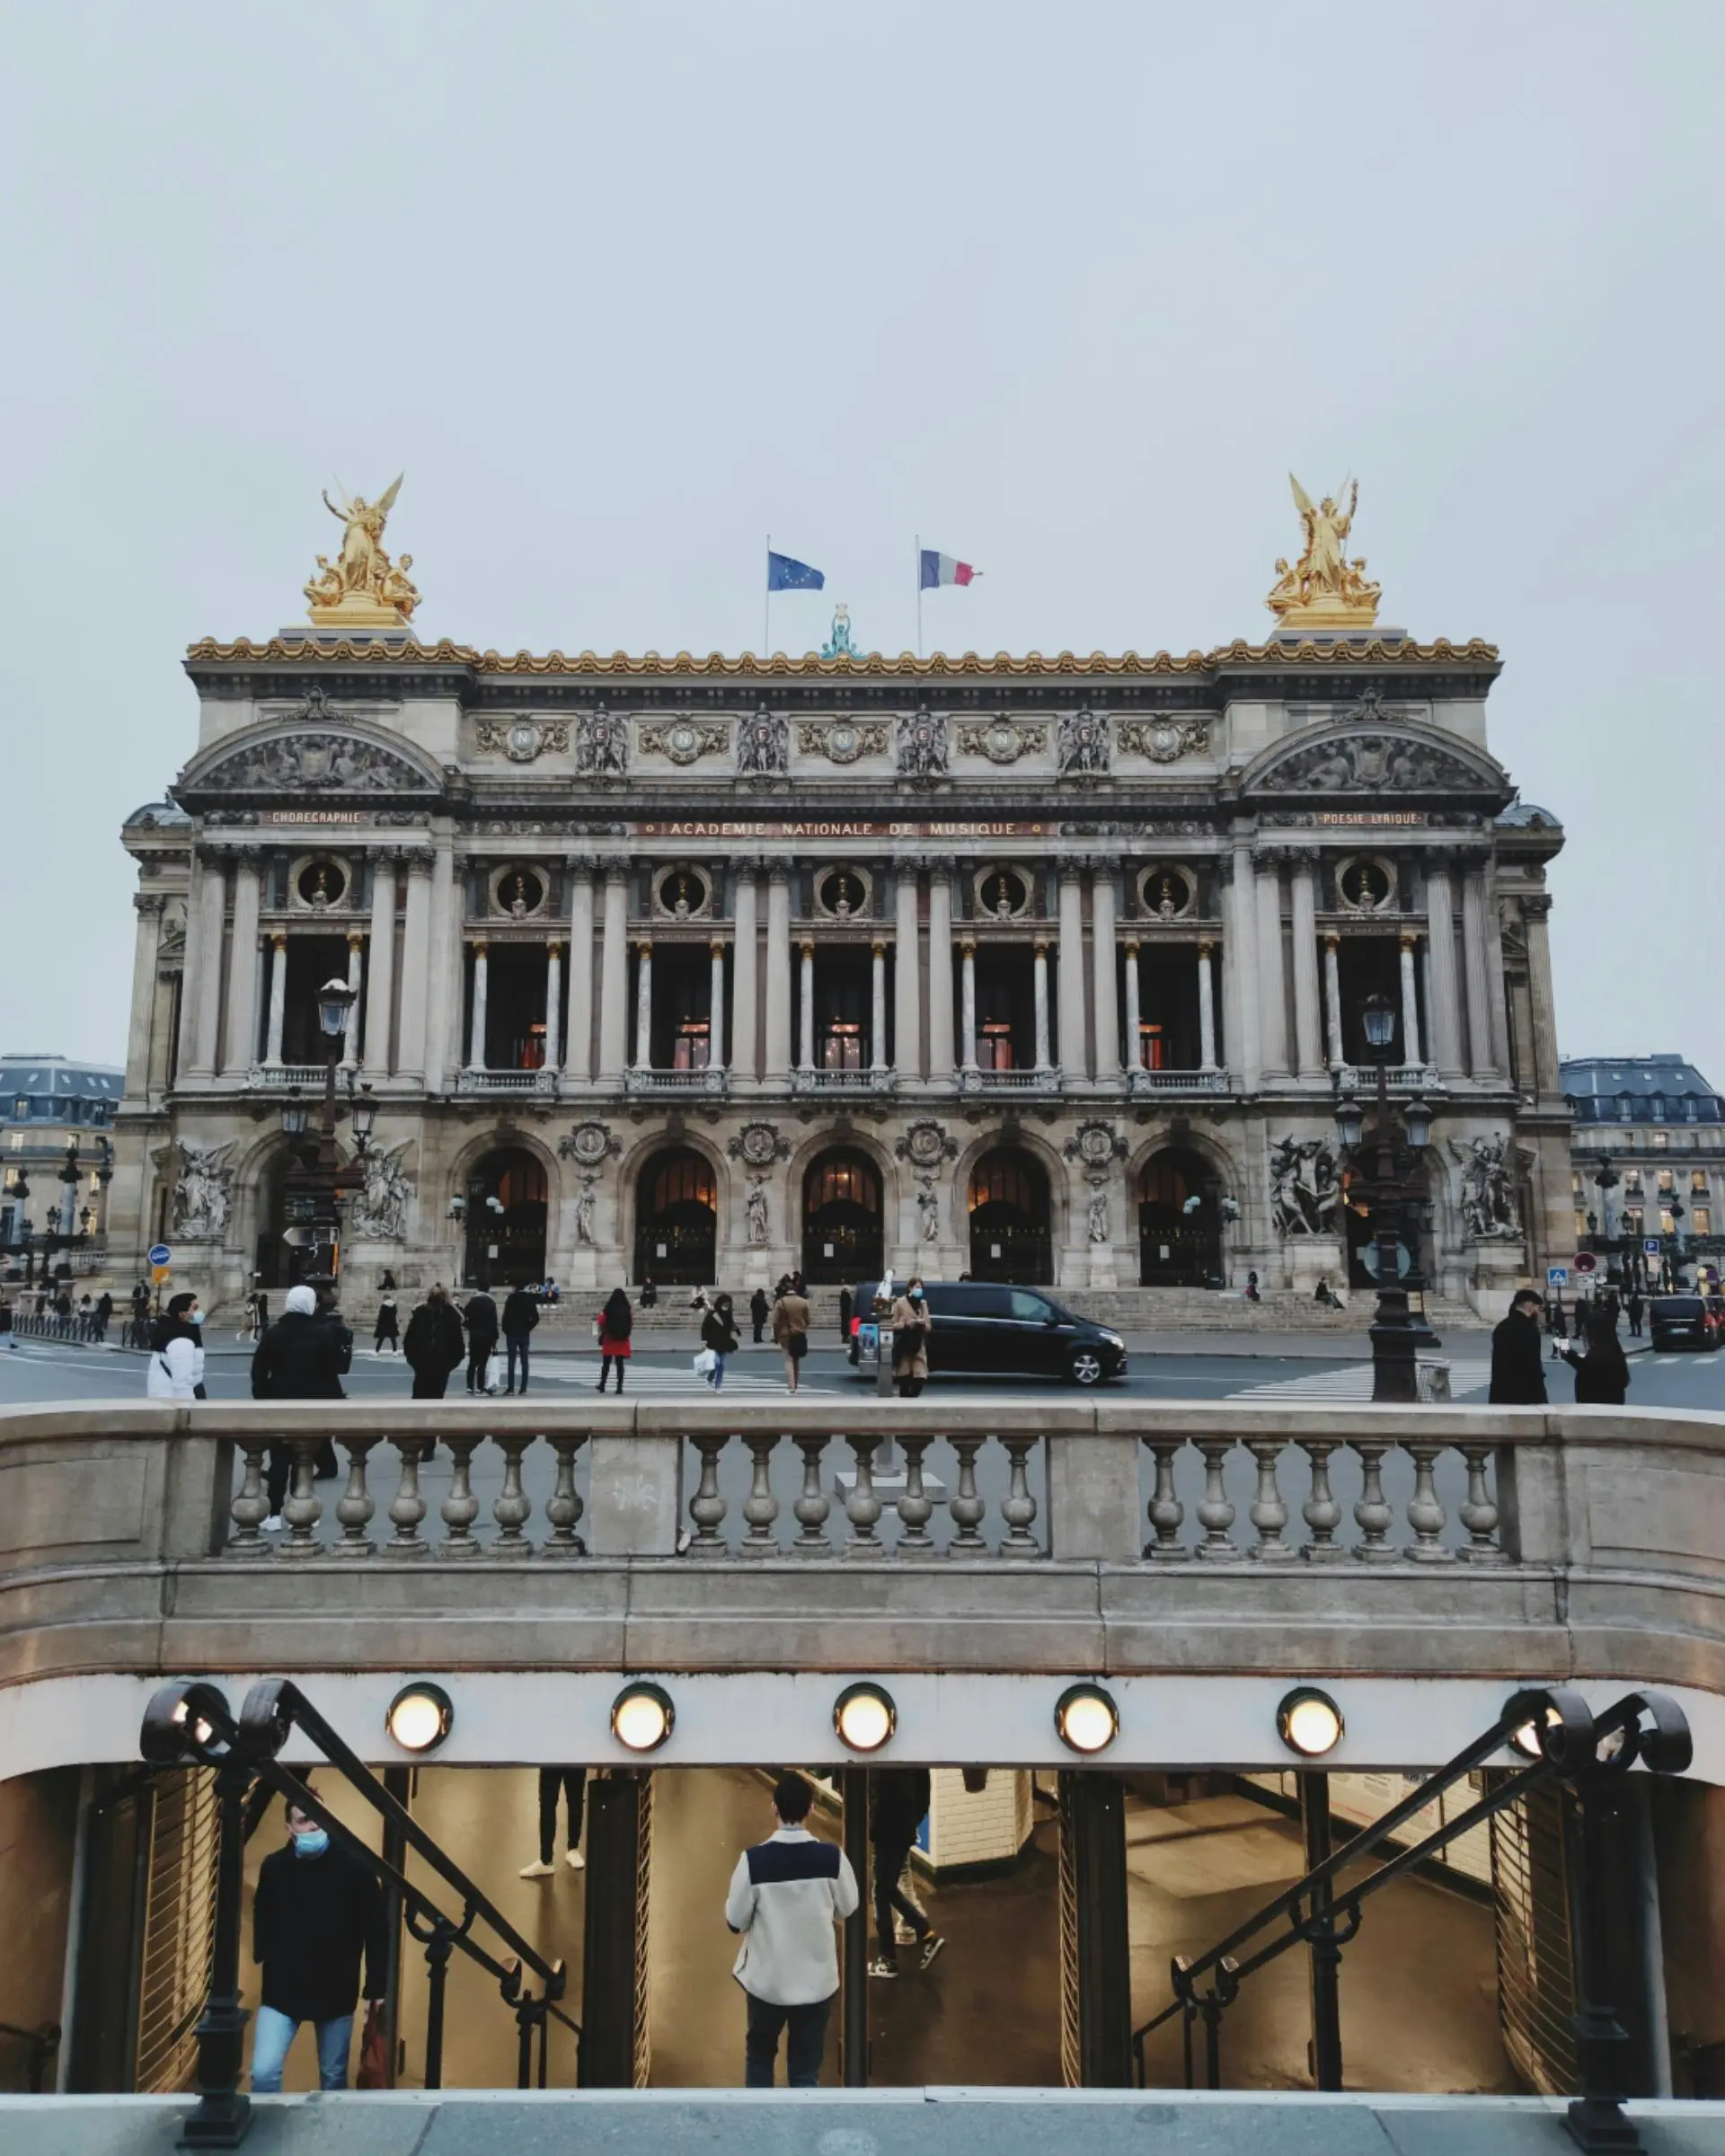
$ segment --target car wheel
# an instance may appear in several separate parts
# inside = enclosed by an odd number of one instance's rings
[[[1080,1348],[1074,1352],[1068,1365],[1068,1374],[1071,1382],[1082,1387],[1092,1387],[1100,1382],[1103,1374],[1101,1357],[1092,1349]]]

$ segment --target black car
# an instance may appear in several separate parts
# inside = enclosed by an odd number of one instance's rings
[[[1122,1336],[1069,1312],[1045,1291],[998,1283],[924,1281],[930,1321],[926,1355],[931,1375],[1046,1375],[1084,1386],[1125,1375],[1127,1357]],[[872,1370],[877,1363],[873,1309],[876,1282],[862,1282],[855,1294],[851,1356],[852,1364]]]
[[[1655,1348],[1690,1345],[1715,1353],[1722,1344],[1721,1314],[1725,1312],[1725,1304],[1720,1298],[1693,1294],[1654,1296],[1649,1311],[1651,1344]]]

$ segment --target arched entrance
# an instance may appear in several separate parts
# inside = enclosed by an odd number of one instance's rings
[[[973,1170],[969,1187],[970,1275],[977,1279],[1011,1281],[1029,1285],[1052,1283],[1049,1195],[1047,1176],[1030,1154],[1002,1148],[985,1154]]]
[[[842,1149],[818,1155],[805,1173],[803,1189],[802,1270],[807,1282],[853,1285],[862,1279],[880,1279],[884,1254],[880,1180],[876,1165],[858,1150]]]
[[[637,1283],[650,1277],[658,1284],[712,1285],[716,1277],[717,1201],[714,1171],[704,1158],[690,1147],[673,1147],[652,1155],[644,1165],[638,1179],[634,1278]]]
[[[1139,1192],[1140,1285],[1147,1286],[1220,1286],[1223,1283],[1220,1215],[1216,1173],[1201,1157],[1186,1148],[1171,1148],[1154,1154],[1141,1171]]]
[[[490,1287],[522,1285],[544,1279],[545,1271],[548,1203],[547,1177],[543,1164],[525,1148],[504,1148],[482,1156],[469,1171],[465,1192],[465,1241],[463,1282]]]

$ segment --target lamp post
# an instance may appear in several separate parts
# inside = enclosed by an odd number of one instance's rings
[[[284,1187],[288,1215],[294,1225],[311,1225],[313,1258],[309,1278],[332,1280],[339,1264],[339,1207],[344,1195],[364,1183],[361,1163],[375,1119],[376,1107],[368,1084],[350,1093],[349,1114],[355,1144],[355,1160],[344,1170],[338,1164],[336,1077],[357,993],[345,981],[332,978],[318,993],[317,1008],[325,1056],[325,1078],[316,1148],[300,1145]],[[282,1128],[290,1140],[304,1140],[308,1127],[308,1105],[297,1087],[292,1088],[281,1109]]]
[[[1365,1002],[1362,1016],[1367,1042],[1377,1065],[1376,1124],[1370,1171],[1365,1171],[1364,1118],[1358,1098],[1344,1093],[1334,1111],[1340,1141],[1353,1168],[1354,1180],[1369,1203],[1375,1234],[1377,1308],[1371,1330],[1374,1401],[1407,1403],[1418,1401],[1417,1351],[1439,1345],[1422,1312],[1411,1310],[1408,1286],[1402,1276],[1403,1211],[1420,1200],[1414,1172],[1430,1135],[1431,1110],[1424,1100],[1416,1096],[1402,1109],[1406,1148],[1399,1147],[1388,1102],[1387,1067],[1395,1026],[1395,1010],[1385,996],[1373,995]]]

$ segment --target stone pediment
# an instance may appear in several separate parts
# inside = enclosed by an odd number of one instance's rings
[[[172,792],[180,801],[274,796],[435,797],[442,791],[442,776],[437,766],[411,744],[330,709],[315,691],[316,708],[270,720],[226,739],[192,758],[177,782]]]
[[[1439,730],[1405,722],[1368,725],[1347,723],[1300,732],[1264,751],[1242,774],[1241,793],[1309,796],[1487,797],[1497,807],[1510,799],[1513,790],[1501,766],[1483,752]]]

